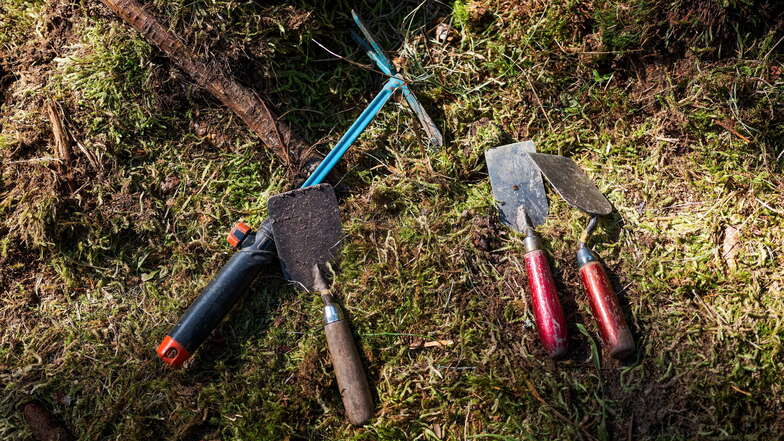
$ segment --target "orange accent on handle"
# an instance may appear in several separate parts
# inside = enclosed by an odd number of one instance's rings
[[[167,335],[158,347],[156,351],[159,358],[171,367],[180,367],[191,355],[181,344]]]
[[[236,248],[241,242],[252,228],[249,225],[243,222],[237,222],[230,231],[227,236],[227,241],[232,247]]]

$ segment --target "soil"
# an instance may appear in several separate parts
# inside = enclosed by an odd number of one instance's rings
[[[268,203],[270,216],[273,220],[273,226],[277,251],[287,278],[300,283],[308,289],[313,289],[314,283],[313,266],[318,264],[323,275],[328,268],[320,268],[332,260],[336,254],[336,245],[340,243],[342,232],[337,201],[332,187],[327,184],[322,184],[318,186],[295,190],[270,198]],[[312,213],[319,213],[319,217],[314,217]]]
[[[63,424],[42,405],[34,402],[24,404],[23,411],[24,417],[34,437],[38,441],[72,441],[74,438]]]

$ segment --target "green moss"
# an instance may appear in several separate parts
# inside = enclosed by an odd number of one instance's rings
[[[464,0],[456,0],[452,5],[452,16],[454,25],[459,28],[465,28],[469,23],[470,16],[467,5]]]
[[[41,13],[46,2],[42,0],[7,0],[0,3],[0,46],[8,50],[12,50],[20,46],[21,42],[30,37],[32,31],[38,29],[42,22],[43,18]]]
[[[167,118],[158,100],[158,92],[151,83],[153,65],[150,60],[152,48],[136,34],[121,25],[114,23],[99,23],[83,28],[80,37],[81,50],[59,61],[58,75],[54,87],[79,97],[78,105],[85,114],[82,120],[89,135],[102,134],[109,137],[114,144],[137,143],[140,137],[163,129]]]

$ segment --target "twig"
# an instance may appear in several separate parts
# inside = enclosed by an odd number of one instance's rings
[[[102,0],[102,2],[164,53],[180,68],[193,78],[200,87],[204,88],[241,118],[251,130],[257,134],[265,145],[270,148],[289,166],[299,168],[308,159],[300,155],[308,146],[290,127],[280,120],[258,95],[232,78],[214,61],[206,62],[199,59],[194,52],[183,44],[179,37],[171,32],[135,0]]]
[[[385,76],[389,76],[375,69],[370,65],[357,62],[346,57],[340,55],[329,49],[313,38],[310,40],[330,54],[339,59],[342,60],[366,70],[378,73]]]
[[[70,163],[72,156],[71,147],[68,134],[63,124],[60,114],[53,101],[47,101],[45,105],[49,120],[52,126],[52,130],[55,140],[55,155],[60,158],[66,166]]]
[[[718,120],[714,120],[714,123],[722,127],[745,142],[747,143],[751,143],[751,140],[745,136],[741,134],[730,125],[727,123],[723,121]]]

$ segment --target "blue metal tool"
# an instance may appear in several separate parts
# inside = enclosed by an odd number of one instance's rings
[[[364,25],[356,12],[352,10],[352,15],[356,25],[365,38],[352,31],[352,36],[365,50],[367,54],[375,63],[382,72],[389,77],[382,89],[360,115],[308,179],[302,184],[301,188],[307,187],[321,183],[353,143],[380,111],[396,90],[401,90],[407,102],[418,118],[432,145],[438,147],[443,146],[443,138],[440,132],[408,86],[401,74],[397,72],[376,41]]]
[[[262,267],[274,260],[276,252],[270,220],[265,220],[256,232],[240,221],[230,232],[227,238],[230,244],[238,250],[224,266],[171,330],[157,348],[157,354],[167,364],[174,367],[181,366],[220,323],[252,281],[256,278]],[[356,13],[352,11],[353,19],[365,37],[365,41],[357,33],[352,34],[383,73],[389,77],[382,89],[365,109],[306,181],[302,184],[301,188],[320,184],[350,147],[380,111],[396,90],[401,90],[404,96],[421,123],[432,145],[437,147],[443,144],[442,135],[406,84],[402,75],[398,73],[365,27]]]
[[[352,15],[356,25],[364,36],[364,40],[356,33],[352,31],[352,37],[365,49],[367,54],[376,64],[383,73],[389,76],[399,78],[403,83],[400,89],[409,105],[416,115],[428,137],[433,147],[441,147],[443,144],[443,137],[435,124],[419,102],[404,80],[403,76],[397,72],[394,66],[386,57],[375,39],[364,25],[356,12],[352,10]]]

